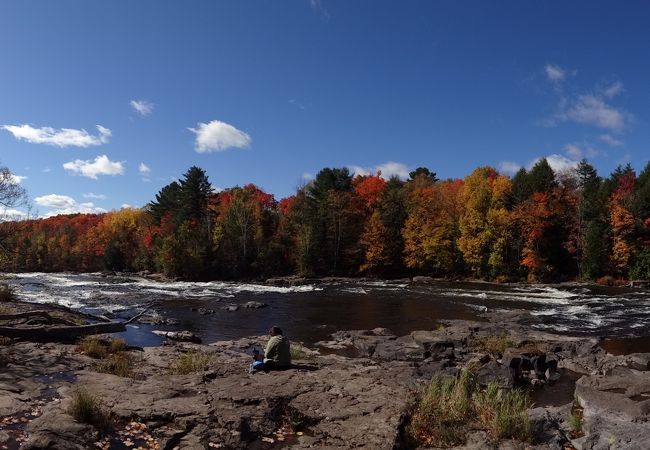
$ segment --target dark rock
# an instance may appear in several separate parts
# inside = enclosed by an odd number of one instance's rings
[[[496,361],[492,360],[480,368],[477,375],[478,381],[481,386],[486,386],[494,381],[500,388],[509,389],[513,388],[514,382],[511,370],[509,367],[500,364]]]
[[[626,360],[626,364],[629,368],[642,371],[646,371],[650,370],[650,353],[635,353],[627,355]]]
[[[268,305],[264,303],[255,301],[250,301],[242,305],[246,308],[253,309],[258,309],[267,307]]]
[[[239,306],[235,305],[227,305],[229,306],[224,306],[222,309],[229,312],[235,312],[239,310]]]

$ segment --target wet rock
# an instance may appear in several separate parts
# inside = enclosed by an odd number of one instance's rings
[[[228,312],[235,312],[239,310],[239,306],[235,305],[229,305],[222,308],[222,309]]]
[[[412,278],[412,282],[417,283],[425,283],[432,282],[433,280],[433,278],[428,276],[415,276]]]
[[[255,301],[250,301],[242,305],[246,308],[253,309],[258,309],[267,307],[268,305],[264,303]]]
[[[534,408],[529,411],[529,416],[531,428],[531,433],[533,438],[533,442],[544,443],[546,448],[550,450],[564,450],[569,446],[570,440],[564,425],[566,423],[571,412],[571,404],[559,407]]]
[[[189,331],[169,331],[154,330],[152,333],[165,338],[176,341],[200,343],[201,339],[193,333]]]

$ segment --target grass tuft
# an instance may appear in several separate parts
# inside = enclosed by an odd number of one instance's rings
[[[91,358],[99,359],[103,359],[116,354],[124,352],[127,348],[126,341],[120,338],[112,339],[108,341],[92,337],[82,339],[78,346],[79,351],[81,351]]]
[[[295,343],[291,343],[290,349],[290,353],[292,361],[294,360],[298,360],[313,359],[312,355],[305,351],[305,347],[300,344]]]
[[[14,288],[5,283],[1,283],[0,286],[0,302],[12,302],[17,300],[17,299]]]
[[[98,372],[112,374],[120,377],[129,378],[137,378],[132,368],[132,362],[128,355],[120,353],[110,355],[110,357],[100,363],[96,368]]]
[[[484,352],[492,354],[502,354],[507,348],[511,347],[515,344],[507,333],[505,333],[498,335],[491,335],[475,336],[470,339],[469,346],[475,351],[480,352]]]
[[[523,441],[530,441],[530,425],[528,417],[528,409],[531,403],[525,390],[500,390],[496,384],[490,384],[485,390],[481,390],[474,373],[469,370],[463,370],[458,379],[435,375],[422,394],[412,414],[408,432],[412,439],[425,446],[450,447],[465,444],[467,429],[485,429],[493,439],[511,438]]]
[[[189,352],[181,354],[176,360],[171,363],[167,370],[168,374],[175,375],[185,375],[209,369],[214,364],[215,358],[214,354],[202,351],[189,351]]]
[[[511,391],[499,390],[497,383],[491,382],[486,389],[475,394],[474,403],[479,423],[496,439],[512,438],[527,442],[530,438],[530,423],[527,412],[531,404],[527,391],[516,389]]]
[[[82,388],[73,391],[72,401],[67,410],[68,413],[76,420],[81,423],[85,423],[93,425],[98,428],[103,429],[107,428],[110,424],[110,417],[103,407],[99,398]]]

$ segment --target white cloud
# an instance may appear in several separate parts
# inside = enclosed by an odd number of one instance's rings
[[[149,167],[145,164],[142,162],[141,162],[138,169],[141,174],[146,175],[150,173],[151,171],[150,167]]]
[[[43,173],[47,173],[51,172],[52,169],[48,167],[44,168],[42,171]]]
[[[121,209],[126,209],[133,208],[133,206],[127,203],[123,203],[121,206]]]
[[[381,177],[387,180],[394,176],[404,180],[404,179],[408,178],[410,170],[405,164],[391,161],[373,167],[367,168],[355,165],[347,165],[348,168],[353,175],[359,175],[363,176],[376,174],[377,172],[381,172]]]
[[[51,210],[45,213],[42,217],[46,218],[62,214],[74,214],[78,213],[91,214],[96,214],[106,212],[104,208],[99,207],[90,202],[79,203],[71,197],[66,195],[51,194],[50,194],[34,198],[35,203],[42,207],[52,208]]]
[[[94,161],[90,160],[77,160],[69,162],[63,164],[64,169],[96,180],[98,175],[122,175],[124,172],[124,168],[121,162],[110,161],[106,155],[101,155],[96,157]]]
[[[86,193],[82,194],[84,198],[87,198],[99,200],[104,200],[108,197],[106,195],[102,194],[98,194],[91,192]]]
[[[304,172],[302,175],[302,180],[307,182],[312,180],[315,179],[315,175],[311,173],[307,172]]]
[[[36,204],[41,206],[55,208],[59,209],[71,207],[77,204],[75,200],[71,197],[65,195],[51,194],[37,197],[34,200]]]
[[[82,129],[73,129],[65,128],[57,129],[50,127],[35,128],[28,124],[20,125],[2,125],[0,128],[12,133],[16,139],[25,141],[30,143],[45,144],[60,147],[66,147],[70,146],[83,147],[95,146],[107,143],[112,133],[111,130],[100,125],[96,126],[99,133],[95,136]]]
[[[195,148],[198,153],[207,153],[215,151],[219,152],[231,148],[238,148],[242,149],[249,148],[251,143],[251,137],[244,132],[227,123],[218,120],[214,120],[207,123],[198,123],[196,128],[187,128],[191,131],[196,134]]]
[[[553,64],[547,64],[544,69],[547,77],[550,81],[561,81],[565,79],[566,75],[565,70],[558,66]]]
[[[20,220],[28,218],[28,213],[26,212],[15,209],[2,209],[0,212],[0,222],[5,221],[13,221]]]
[[[154,109],[154,104],[147,100],[134,100],[136,99],[130,101],[130,106],[138,113],[142,116],[146,116],[152,113]]]
[[[588,145],[584,145],[573,143],[565,145],[564,149],[565,153],[573,160],[579,160],[584,157],[588,158],[592,158],[597,156],[601,153],[598,150]]]
[[[600,134],[599,139],[603,142],[604,142],[613,147],[620,147],[624,145],[624,142],[615,138],[609,134]]]
[[[500,170],[502,173],[509,174],[511,175],[516,173],[517,171],[521,169],[521,165],[517,163],[509,161],[503,161],[500,165]]]
[[[610,99],[615,97],[624,91],[624,87],[622,83],[618,81],[613,83],[609,86],[603,90],[603,94],[608,98],[610,98]]]
[[[618,109],[606,103],[602,98],[592,95],[581,95],[574,103],[567,105],[569,106],[555,117],[561,121],[571,121],[583,124],[596,126],[600,128],[616,131],[620,131],[625,128],[632,119],[632,115],[623,110]]]

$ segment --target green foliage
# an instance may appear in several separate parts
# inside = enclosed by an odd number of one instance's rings
[[[17,300],[17,299],[14,288],[5,283],[1,283],[3,284],[0,284],[0,302],[12,302]]]
[[[639,253],[634,256],[632,266],[630,272],[630,278],[636,280],[650,280],[650,248],[645,248]]]
[[[90,424],[100,429],[106,429],[110,424],[110,415],[103,407],[100,399],[83,388],[79,388],[73,392],[71,402],[67,409],[67,413],[71,415],[77,422]]]
[[[215,356],[214,354],[202,351],[189,351],[189,352],[181,354],[178,358],[171,363],[166,372],[171,375],[185,375],[201,371],[207,370],[215,363]]]
[[[582,410],[578,408],[574,407],[569,417],[569,425],[572,431],[577,435],[581,434],[583,431],[583,417]]]

